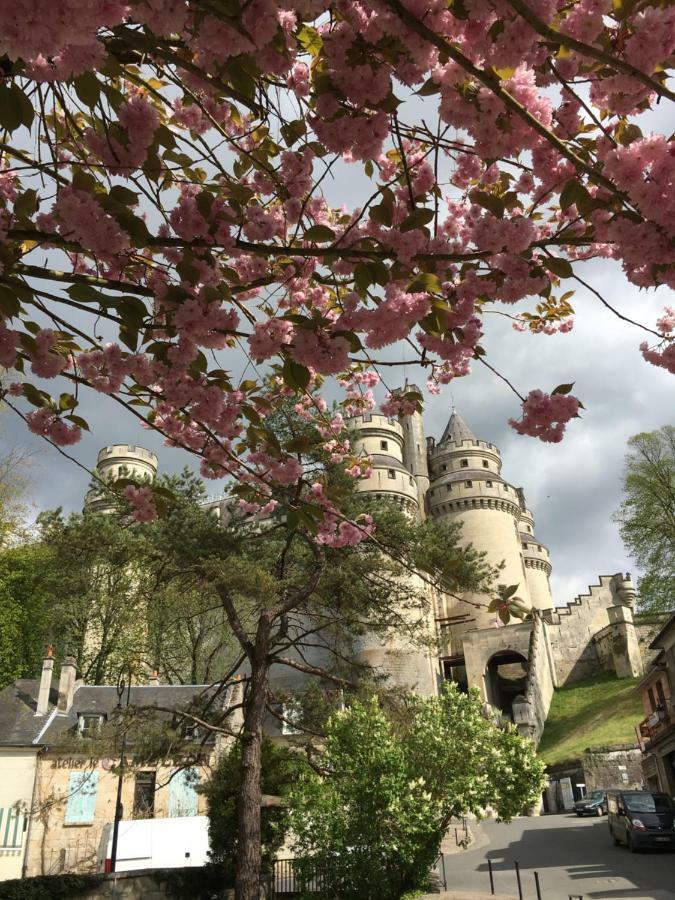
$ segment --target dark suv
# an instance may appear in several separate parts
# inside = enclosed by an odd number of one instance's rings
[[[574,812],[579,816],[589,815],[600,816],[604,815],[607,811],[607,796],[605,790],[597,790],[592,792],[585,797],[575,802],[574,807]]]
[[[608,822],[610,834],[616,844],[625,843],[631,852],[647,847],[675,850],[675,806],[672,799],[666,793],[643,791],[607,791]]]

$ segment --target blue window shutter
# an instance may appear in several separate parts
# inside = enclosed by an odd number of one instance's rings
[[[98,771],[87,771],[85,772],[71,772],[69,777],[68,796],[65,818],[65,824],[84,824],[93,822],[95,814],[96,800],[98,781]]]
[[[169,785],[169,817],[177,817],[196,816],[198,812],[198,796],[195,788],[199,781],[197,769],[183,769],[174,774]]]

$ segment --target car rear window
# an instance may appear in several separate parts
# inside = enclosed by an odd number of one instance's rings
[[[672,802],[667,795],[659,794],[625,794],[624,797],[626,808],[633,812],[671,812],[673,808]]]

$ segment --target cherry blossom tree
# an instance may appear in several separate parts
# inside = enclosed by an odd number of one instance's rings
[[[282,503],[290,529],[302,529],[317,545],[354,546],[372,531],[372,522],[349,520],[323,482],[305,479],[295,445],[278,441],[265,420],[286,399],[317,429],[322,451],[357,479],[370,464],[352,452],[344,428],[344,417],[372,409],[376,384],[390,388],[383,408],[391,416],[420,407],[419,393],[393,391],[405,348],[427,372],[429,392],[468,373],[473,362],[490,366],[480,342],[490,311],[509,316],[518,331],[570,331],[580,262],[599,257],[614,259],[631,283],[647,290],[675,286],[675,153],[668,135],[639,128],[644,114],[675,99],[668,80],[675,48],[675,7],[659,0],[335,0],[205,0],[0,0],[0,365],[14,372],[1,393],[32,430],[61,448],[78,442],[96,391],[201,460],[204,477],[231,480],[246,512],[266,514]],[[581,406],[568,384],[531,389],[513,426],[519,433],[557,442]],[[675,372],[675,322],[668,308],[653,326],[628,320],[645,333],[639,348],[647,362]],[[123,486],[141,521],[154,517],[159,500],[147,486]],[[331,200],[333,179],[360,194],[354,205]],[[337,380],[342,392],[338,413],[324,397],[327,380]]]

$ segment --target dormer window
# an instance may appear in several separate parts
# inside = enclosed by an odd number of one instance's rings
[[[94,713],[80,713],[78,716],[78,733],[86,737],[91,736],[99,732],[106,719],[105,714]]]
[[[460,463],[461,467],[468,467],[468,459],[462,459]]]
[[[388,441],[386,440],[381,440],[380,443],[380,449],[384,451],[388,451]]]

